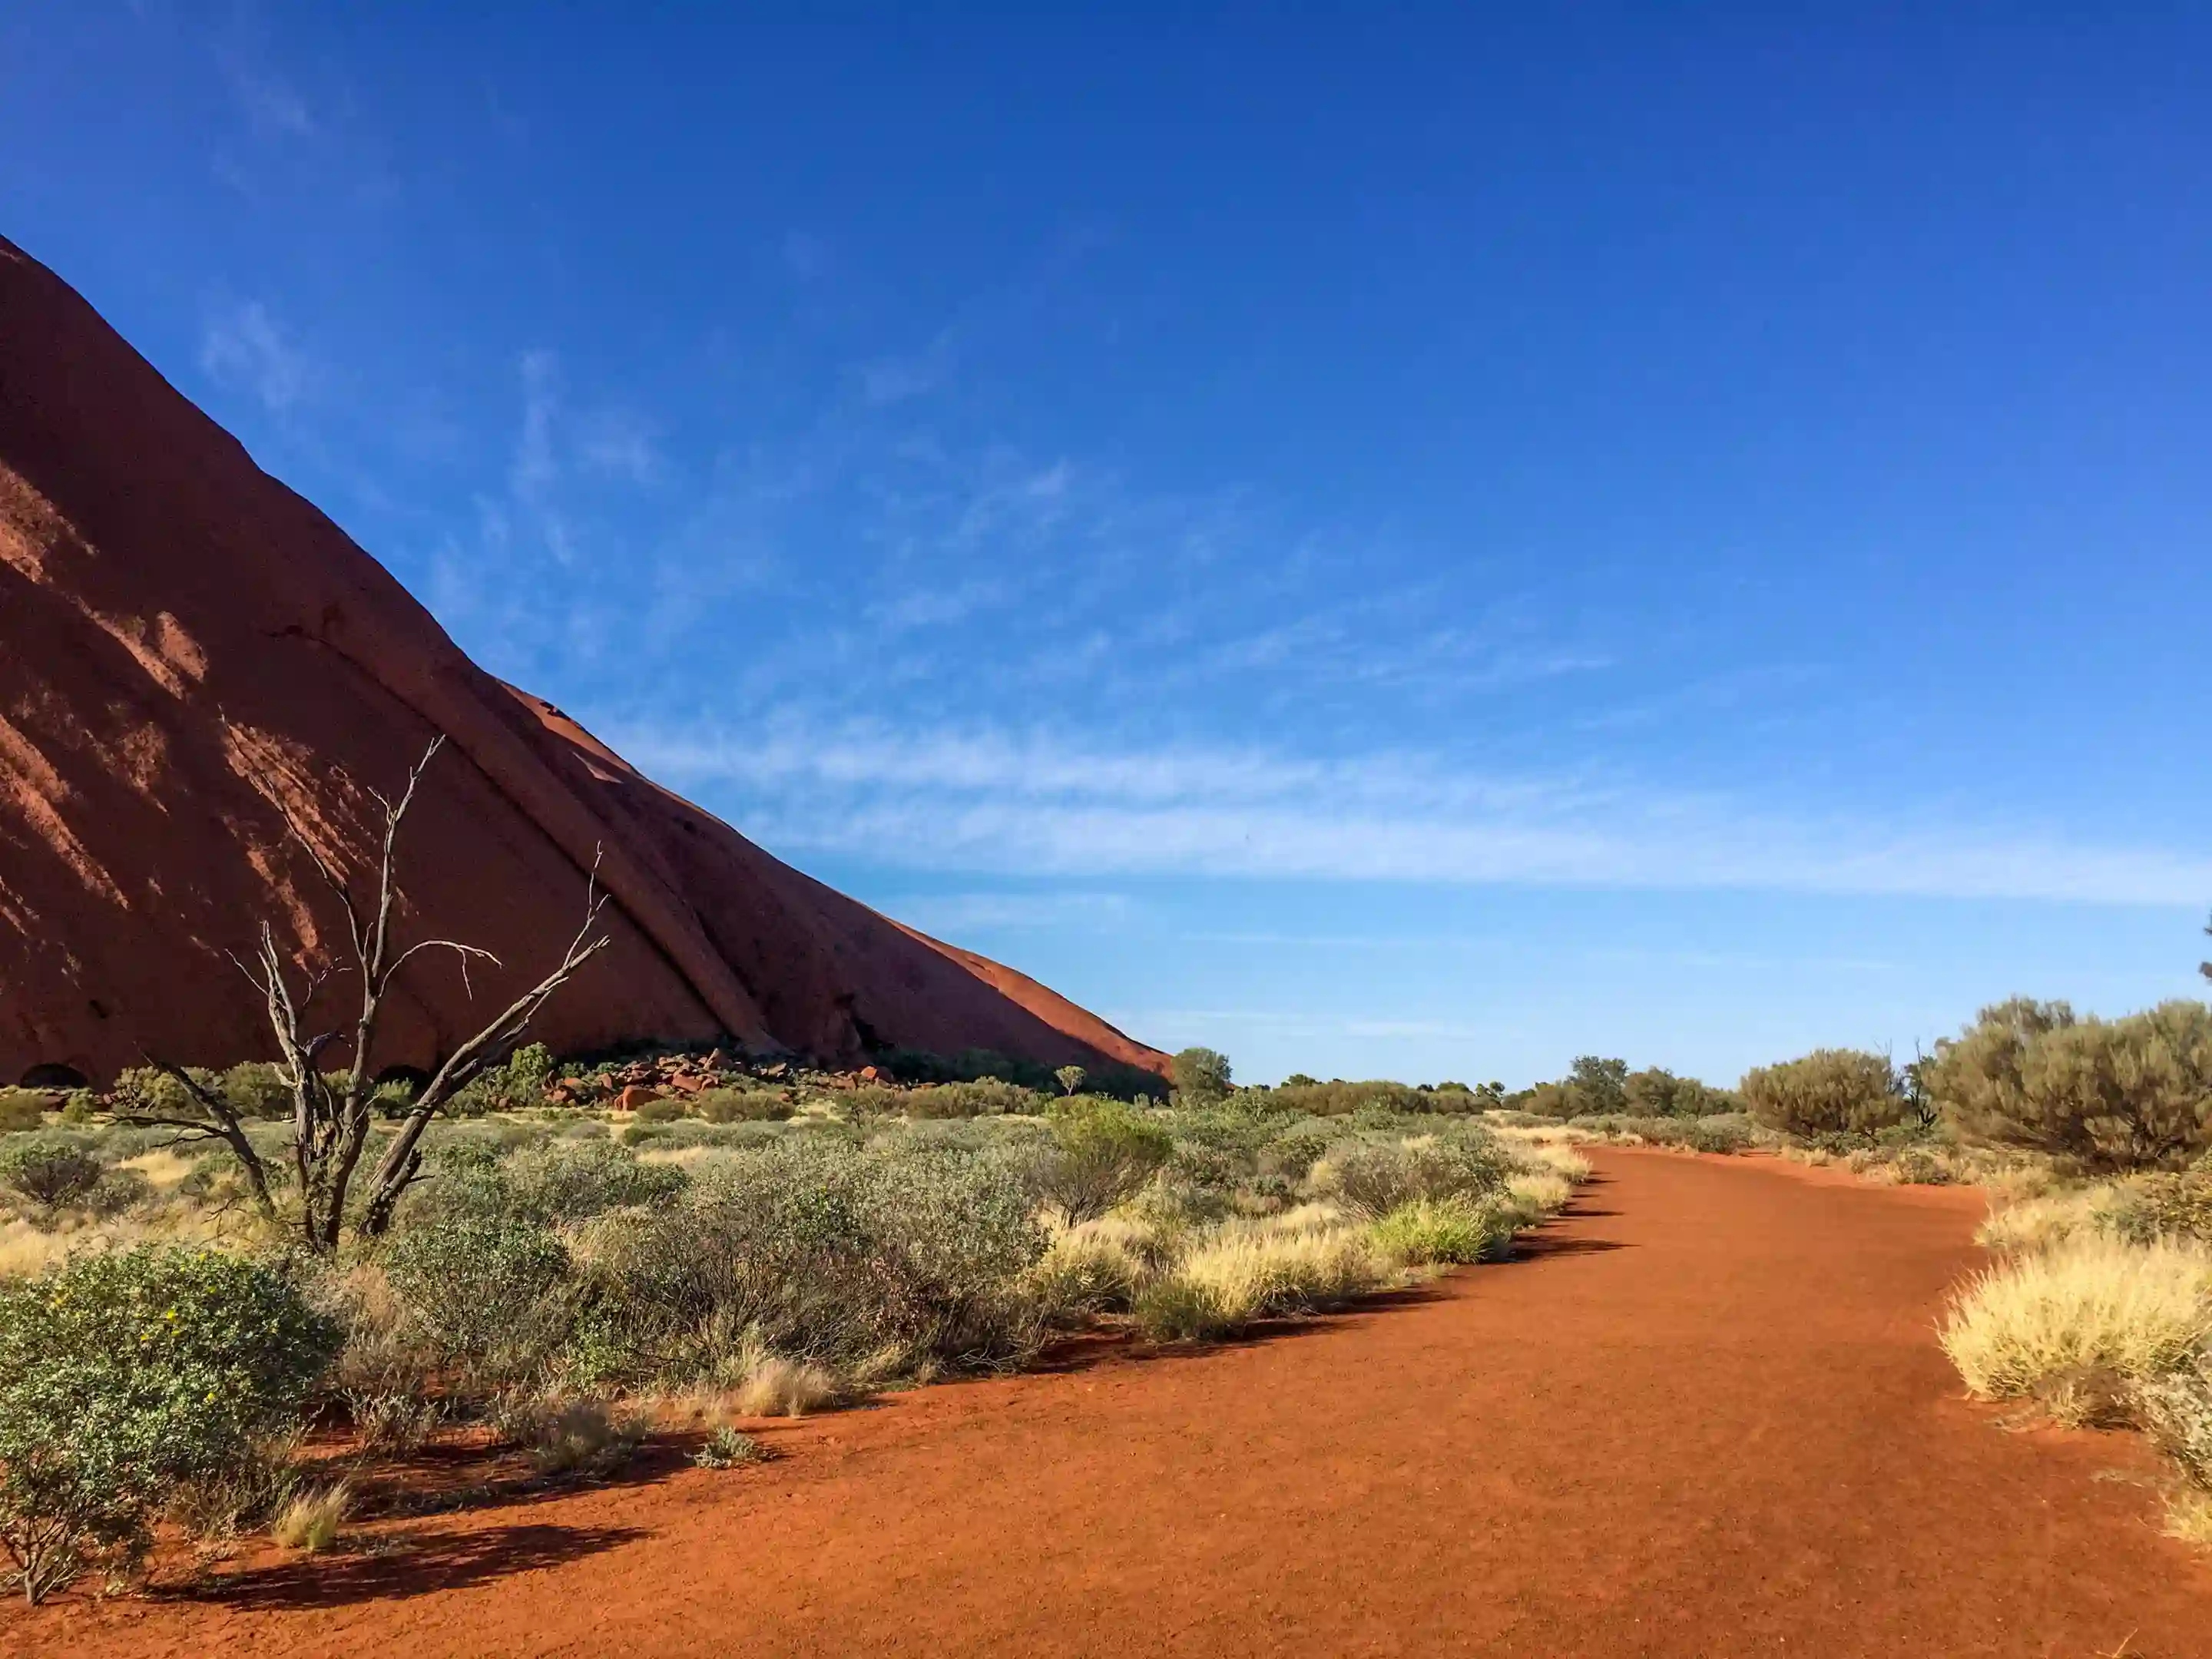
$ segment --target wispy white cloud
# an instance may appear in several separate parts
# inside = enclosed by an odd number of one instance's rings
[[[307,100],[289,78],[256,54],[234,47],[219,52],[218,58],[231,97],[257,135],[270,138],[304,138],[315,137],[320,126]]]
[[[871,406],[880,407],[904,402],[937,389],[950,375],[953,358],[952,338],[950,330],[939,332],[920,351],[884,356],[864,363],[855,371],[863,400]]]
[[[655,444],[653,428],[643,417],[626,410],[608,409],[580,416],[576,422],[575,446],[579,459],[592,471],[640,484],[651,484],[661,477],[665,466]]]
[[[1109,749],[1030,732],[845,730],[821,732],[772,725],[731,741],[618,726],[606,734],[645,769],[691,786],[719,783],[737,793],[745,829],[775,847],[834,851],[919,867],[1086,878],[1160,874],[1466,884],[1495,884],[2038,899],[2130,904],[2198,903],[2212,889],[2212,858],[2155,848],[2087,844],[1975,824],[1884,823],[1857,817],[1754,811],[1722,793],[1668,791],[1590,775],[1479,777],[1443,757],[1407,752],[1326,760],[1231,748]]]
[[[308,391],[313,374],[311,358],[289,338],[260,301],[240,303],[209,317],[204,324],[199,359],[202,368],[217,385],[252,393],[271,414],[283,415]]]
[[[1093,931],[1127,926],[1136,915],[1136,906],[1127,895],[1111,892],[1003,892],[919,893],[888,902],[888,911],[921,930],[955,939],[977,933],[1047,928],[1065,931]]]

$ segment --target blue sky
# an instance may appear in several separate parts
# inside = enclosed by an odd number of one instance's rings
[[[1528,1081],[1593,1049],[1731,1080],[1745,1066],[1826,1042],[1911,1048],[2016,990],[2112,1012],[2193,992],[2212,880],[2212,792],[2203,757],[2212,410],[2209,25],[2181,11],[1531,8],[1123,9],[1084,19],[1017,9],[822,9],[815,21],[606,7],[203,8],[27,3],[0,14],[0,229],[71,280],[168,375],[388,565],[486,667],[543,694],[778,854],[896,915],[1025,968],[1156,1043],[1222,1047],[1255,1080],[1288,1073]]]

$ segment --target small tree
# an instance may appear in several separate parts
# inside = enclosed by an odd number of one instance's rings
[[[1573,1061],[1566,1084],[1582,1097],[1581,1111],[1602,1114],[1621,1112],[1626,1106],[1627,1062],[1624,1060],[1583,1054]]]
[[[35,1604],[97,1560],[126,1571],[143,1558],[154,1518],[185,1482],[223,1474],[295,1413],[337,1351],[341,1333],[309,1308],[295,1286],[271,1270],[210,1250],[143,1247],[128,1252],[78,1256],[33,1279],[0,1283],[0,1538],[27,1598]]]
[[[1071,1226],[1100,1217],[1135,1195],[1174,1152],[1174,1142],[1166,1130],[1137,1109],[1117,1102],[1098,1100],[1057,1112],[1053,1123],[1054,1144],[1041,1164],[1036,1183],[1042,1203]]]
[[[381,854],[372,895],[360,895],[280,802],[287,823],[343,908],[352,962],[312,970],[296,989],[270,923],[263,921],[255,966],[239,965],[262,995],[280,1054],[277,1072],[293,1102],[292,1154],[302,1234],[308,1249],[325,1255],[337,1250],[345,1225],[353,1185],[377,1115],[374,1056],[380,1020],[392,988],[410,960],[429,951],[450,951],[466,970],[471,960],[501,965],[490,951],[454,940],[432,937],[400,947],[394,939],[399,831],[426,771],[444,745],[442,735],[429,744],[396,801],[371,790],[384,815]],[[453,1097],[475,1078],[505,1058],[544,1004],[611,940],[597,930],[608,898],[598,890],[596,861],[586,887],[582,922],[558,963],[481,1030],[455,1048],[409,1105],[371,1175],[357,1225],[371,1237],[385,1232],[401,1195],[422,1171],[422,1137]],[[197,1113],[132,1113],[118,1121],[175,1127],[223,1141],[240,1166],[255,1203],[273,1219],[276,1209],[269,1173],[247,1135],[237,1104],[182,1067],[158,1060],[153,1062],[190,1094]],[[349,1030],[313,1030],[309,1012],[324,984],[337,971],[358,974],[362,995]],[[323,1070],[333,1046],[349,1061],[341,1073]]]
[[[1182,1093],[1200,1099],[1214,1099],[1228,1095],[1232,1090],[1231,1063],[1226,1056],[1209,1048],[1191,1047],[1176,1053],[1172,1060],[1173,1079],[1176,1088]]]
[[[1796,1060],[1746,1073],[1740,1090],[1750,1115],[1767,1127],[1801,1136],[1873,1133],[1899,1121],[1905,1102],[1894,1070],[1887,1054],[1848,1049],[1820,1049]]]
[[[1078,1065],[1069,1064],[1057,1068],[1053,1074],[1062,1088],[1065,1096],[1073,1097],[1081,1087],[1087,1077],[1085,1068]]]

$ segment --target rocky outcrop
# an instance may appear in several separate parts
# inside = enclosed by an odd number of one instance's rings
[[[882,1048],[989,1048],[1030,1060],[1164,1067],[1164,1058],[1018,972],[914,932],[797,872],[636,771],[551,706],[480,671],[389,573],[171,386],[59,278],[0,240],[0,1083],[44,1065],[104,1078],[148,1053],[204,1064],[264,1054],[269,1043],[254,992],[230,963],[266,915],[302,962],[326,958],[339,918],[283,820],[288,809],[339,868],[374,872],[376,787],[390,788],[437,732],[449,739],[407,822],[402,867],[407,921],[491,949],[506,966],[466,983],[442,961],[411,981],[387,1019],[391,1060],[428,1064],[558,953],[580,915],[586,871],[599,859],[615,945],[548,1009],[536,1036],[566,1052],[636,1039],[716,1040],[852,1065]]]

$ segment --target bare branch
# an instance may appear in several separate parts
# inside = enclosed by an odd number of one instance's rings
[[[452,1097],[504,1054],[524,1033],[540,1008],[592,958],[611,944],[610,936],[595,932],[610,898],[597,887],[597,877],[604,847],[598,848],[587,881],[583,921],[556,967],[447,1058],[420,1094],[377,1168],[362,1225],[373,1237],[386,1230],[398,1199],[422,1172],[421,1138]]]
[[[213,1120],[212,1123],[163,1114],[118,1115],[116,1121],[132,1126],[171,1127],[226,1143],[242,1170],[258,1208],[267,1219],[275,1220],[276,1209],[263,1160],[246,1134],[242,1121],[231,1103],[191,1076],[183,1067],[150,1055],[142,1048],[139,1053],[147,1064],[176,1082]]]
[[[479,958],[497,966],[504,966],[499,957],[487,950],[448,939],[429,939],[417,942],[405,949],[392,963],[387,975],[387,981],[396,977],[409,959],[420,951],[434,949],[452,950],[459,958],[465,990],[472,997],[473,993],[468,979],[468,963],[471,958]]]

